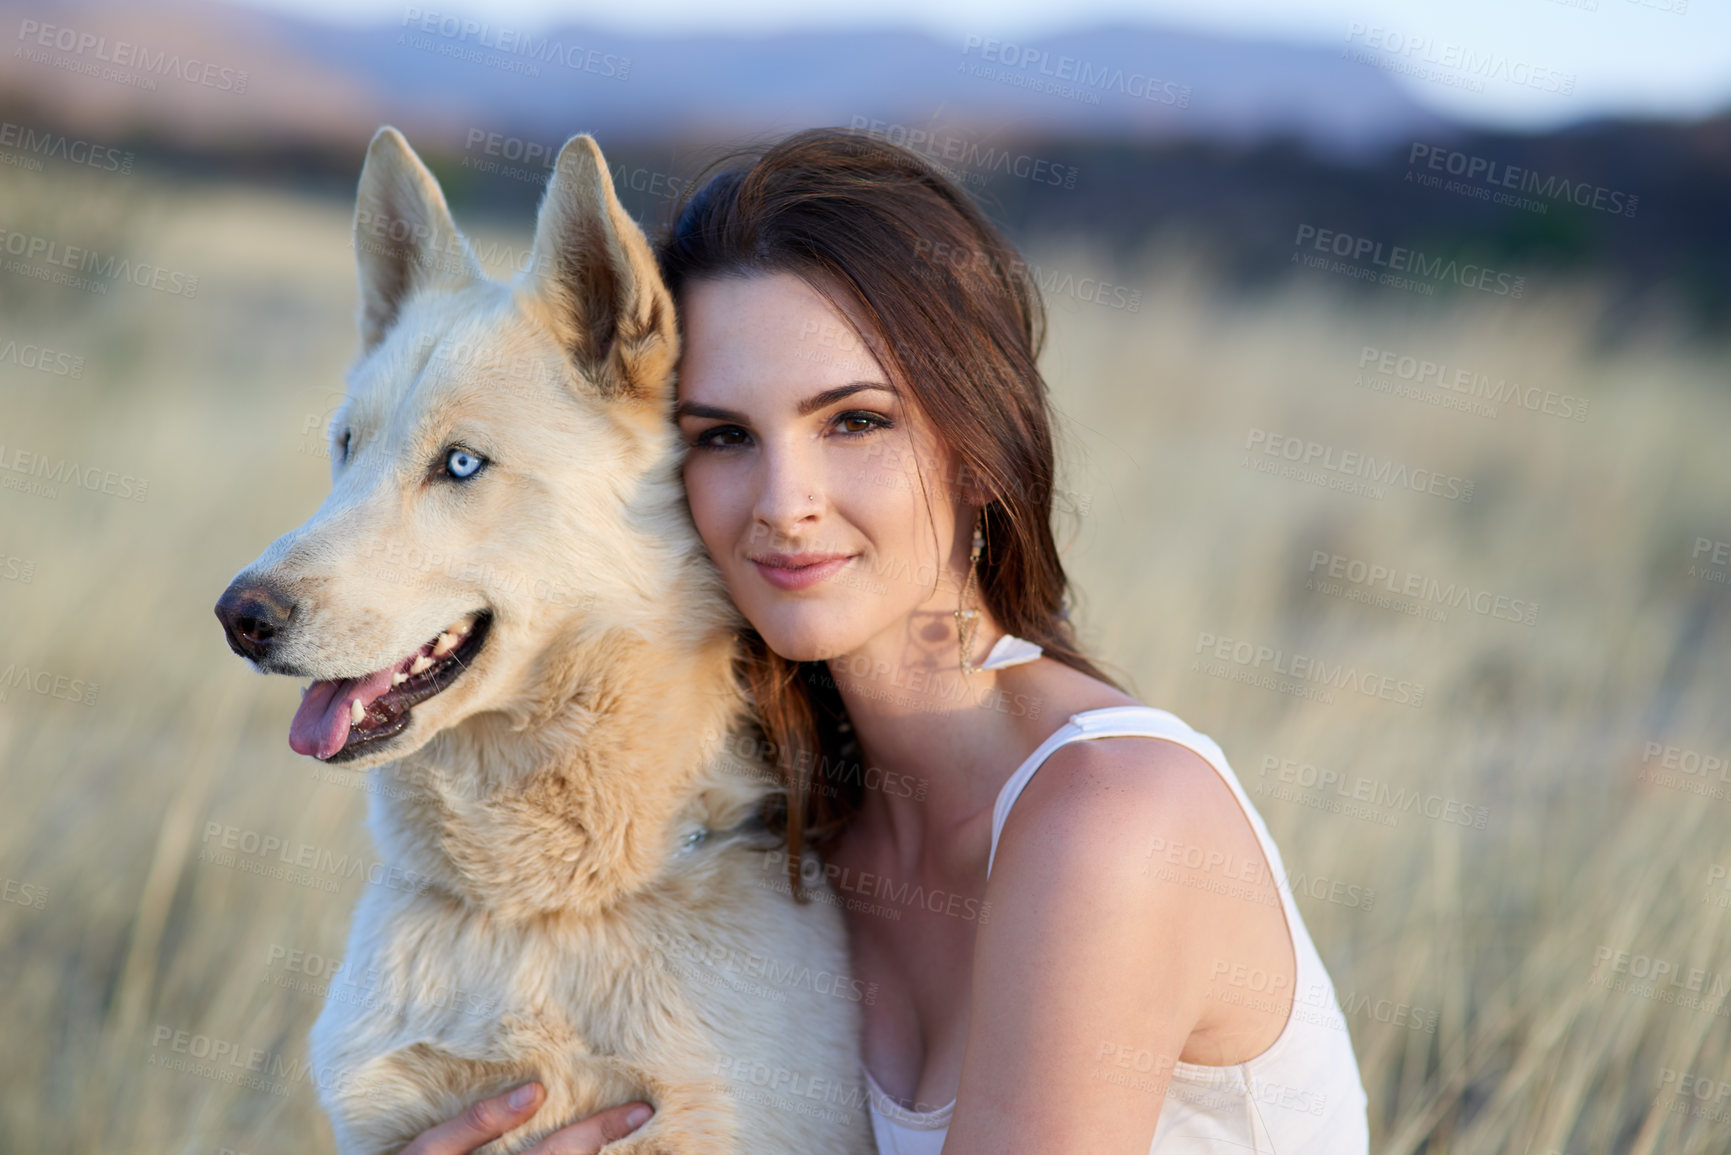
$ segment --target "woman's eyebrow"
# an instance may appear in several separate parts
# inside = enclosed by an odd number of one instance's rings
[[[895,389],[883,381],[856,381],[825,390],[801,401],[797,406],[797,415],[806,416],[857,392],[873,390],[899,395]],[[718,419],[743,424],[749,423],[745,415],[734,410],[688,401],[682,401],[675,407],[673,415],[675,420],[686,417]]]
[[[896,396],[896,390],[885,382],[873,381],[856,381],[829,389],[814,395],[800,402],[797,407],[797,413],[801,416],[806,416],[857,392],[875,390],[887,392]]]
[[[748,423],[745,415],[729,409],[681,400],[676,406],[673,415],[675,420],[686,417],[711,418],[743,424]]]

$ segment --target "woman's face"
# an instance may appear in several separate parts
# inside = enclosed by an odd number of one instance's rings
[[[773,273],[688,282],[681,303],[684,345],[678,378],[677,422],[688,448],[683,473],[694,521],[736,604],[774,652],[791,660],[813,661],[860,653],[895,667],[956,660],[953,621],[959,579],[965,575],[975,509],[964,505],[941,440],[910,399],[900,395],[855,331],[829,301],[794,274]]]

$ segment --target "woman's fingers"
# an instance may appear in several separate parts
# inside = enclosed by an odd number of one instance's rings
[[[630,1134],[654,1113],[647,1103],[634,1102],[624,1104],[598,1113],[549,1135],[523,1155],[594,1155],[606,1144]]]
[[[465,1155],[522,1123],[539,1107],[545,1095],[541,1084],[530,1082],[496,1096],[475,1102],[459,1116],[424,1132],[403,1149],[401,1155]]]
[[[401,1155],[466,1155],[526,1121],[544,1100],[544,1088],[532,1081],[499,1095],[473,1103],[463,1114],[421,1134],[402,1150]],[[606,1144],[630,1134],[654,1113],[647,1103],[633,1102],[605,1110],[549,1135],[524,1155],[594,1155]]]

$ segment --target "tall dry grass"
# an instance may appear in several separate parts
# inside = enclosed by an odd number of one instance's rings
[[[1731,802],[1638,780],[1647,743],[1731,753],[1725,697],[1731,590],[1688,573],[1694,540],[1731,538],[1727,350],[1695,349],[1660,331],[1603,348],[1595,335],[1607,305],[1587,286],[1544,286],[1524,300],[1345,296],[1322,275],[1247,298],[1216,287],[1199,255],[1166,248],[1118,276],[1148,292],[1133,314],[1055,297],[1048,373],[1065,422],[1070,502],[1087,510],[1065,533],[1085,639],[1151,703],[1173,710],[1221,742],[1304,886],[1300,908],[1341,992],[1371,1103],[1375,1150],[1390,1152],[1731,1152],[1727,1103],[1674,1094],[1678,1075],[1724,1079],[1731,1068],[1727,1011],[1600,985],[1617,950],[1731,977],[1731,942],[1713,867],[1731,864]],[[5,1047],[0,1149],[23,1152],[302,1152],[330,1145],[302,1064],[321,979],[285,969],[286,951],[336,958],[362,878],[274,879],[211,860],[210,823],[366,861],[363,783],[321,774],[285,744],[296,685],[251,675],[225,648],[210,608],[231,574],[316,505],[328,483],[321,433],[353,344],[348,209],[259,193],[43,175],[0,182],[8,226],[121,250],[201,277],[194,300],[122,285],[99,297],[0,272],[0,340],[36,341],[86,358],[81,378],[0,365],[0,443],[148,480],[143,502],[65,487],[53,497],[0,489],[0,663],[99,684],[94,706],[14,687],[0,706],[0,867],[14,886],[0,917]],[[1585,422],[1505,409],[1487,419],[1354,385],[1364,346],[1410,353],[1591,400]],[[1372,500],[1245,468],[1251,430],[1294,435],[1474,480],[1471,503],[1400,490]],[[1318,550],[1539,603],[1533,626],[1454,608],[1439,622],[1305,587]],[[1386,674],[1425,687],[1418,708],[1341,690],[1328,703],[1211,674],[1197,664],[1203,634]],[[1486,810],[1484,829],[1372,805],[1369,818],[1282,795],[1285,763]],[[176,1031],[262,1058],[263,1089],[232,1081],[246,1066],[177,1071]],[[1106,255],[1056,244],[1035,255],[1043,267],[1098,272]],[[6,556],[30,563],[31,581],[4,578]]]

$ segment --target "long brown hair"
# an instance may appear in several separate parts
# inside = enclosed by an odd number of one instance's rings
[[[899,389],[910,395],[948,448],[958,476],[993,498],[984,507],[986,548],[980,558],[979,592],[992,617],[1005,631],[1041,645],[1046,656],[1122,689],[1078,651],[1065,603],[1068,585],[1051,528],[1055,466],[1048,389],[1036,365],[1046,323],[1037,288],[1014,248],[954,181],[915,153],[877,138],[835,127],[791,134],[758,155],[736,153],[714,162],[686,190],[656,248],[661,271],[676,299],[693,280],[772,273],[794,273],[867,328],[858,334]],[[787,793],[784,814],[790,885],[803,902],[799,865],[805,842],[820,846],[859,812],[865,776],[840,694],[824,662],[794,662],[771,652],[756,629],[742,630],[741,670]]]

